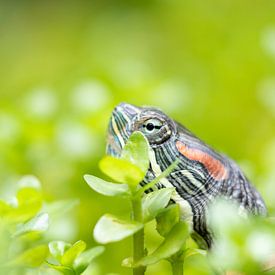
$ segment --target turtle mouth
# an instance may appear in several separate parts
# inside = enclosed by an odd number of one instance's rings
[[[141,109],[133,105],[128,104],[124,103],[120,103],[122,104],[117,105],[113,111],[109,123],[107,137],[107,143],[106,154],[116,157],[120,157],[123,148],[125,144],[130,136],[132,132],[132,122],[134,118],[141,110]]]

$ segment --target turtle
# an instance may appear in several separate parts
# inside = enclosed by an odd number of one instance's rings
[[[263,216],[267,215],[267,210],[264,201],[259,193],[249,181],[235,161],[225,155],[218,152],[212,148],[196,136],[184,126],[172,119],[158,108],[145,106],[141,107],[126,103],[121,103],[114,108],[111,116],[108,128],[106,153],[118,158],[130,135],[136,131],[141,131],[148,141],[149,147],[149,157],[150,163],[148,171],[144,179],[140,184],[143,186],[159,175],[173,163],[178,160],[177,166],[167,177],[162,179],[155,187],[158,188],[174,187],[176,191],[171,200],[172,203],[178,203],[180,208],[181,218],[188,222],[192,231],[191,235],[201,248],[210,249],[213,244],[213,233],[208,224],[207,219],[207,214],[208,206],[217,198],[222,197],[237,203],[240,211],[244,210],[250,214]]]

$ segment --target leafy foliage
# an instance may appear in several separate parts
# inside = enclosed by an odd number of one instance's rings
[[[108,182],[98,178],[91,175],[85,175],[84,178],[87,183],[88,183],[90,187],[99,193],[106,196],[129,196],[130,194],[130,190],[127,184],[119,184]]]
[[[151,220],[156,218],[165,208],[169,202],[174,191],[175,191],[174,188],[163,188],[165,189],[158,190],[147,194],[142,198],[142,202],[143,218],[144,222],[147,222]]]
[[[125,196],[126,194],[132,203],[132,209],[130,214],[132,220],[128,221],[109,214],[102,216],[97,223],[94,230],[94,236],[97,241],[104,244],[121,240],[130,236],[134,237],[134,253],[133,258],[124,259],[122,265],[136,269],[137,274],[143,274],[146,269],[139,269],[140,266],[145,266],[153,264],[163,259],[173,261],[173,256],[181,251],[189,235],[189,229],[185,221],[179,221],[179,216],[175,217],[180,212],[170,211],[165,211],[165,207],[167,206],[174,192],[174,188],[167,188],[155,191],[145,195],[142,193],[147,189],[143,189],[137,184],[142,181],[147,172],[149,165],[149,147],[146,139],[141,132],[136,132],[131,135],[122,151],[120,159],[112,157],[105,157],[100,163],[100,167],[106,174],[119,183],[112,183],[104,181],[93,176],[86,175],[85,179],[91,188],[104,195],[111,196]],[[165,228],[167,233],[163,242],[150,254],[146,256],[143,241],[144,227],[150,221],[158,217],[164,211],[168,217],[160,221],[167,224],[158,226]],[[174,163],[171,167],[148,185],[153,188],[160,180],[171,172],[175,165]]]
[[[136,265],[141,265],[145,266],[153,264],[163,259],[168,259],[180,251],[181,251],[185,243],[187,238],[189,235],[189,230],[187,225],[184,221],[180,221],[182,222],[177,223],[169,232],[164,240],[156,250],[154,251],[149,255],[141,259]]]
[[[105,157],[101,162],[100,166],[104,173],[119,183],[108,182],[86,174],[85,179],[91,188],[103,195],[110,196],[127,197],[132,203],[132,211],[127,214],[131,217],[130,221],[106,214],[100,218],[94,229],[94,237],[98,242],[103,243],[115,242],[133,235],[134,241],[134,256],[123,260],[122,265],[136,270],[136,274],[143,274],[146,267],[155,264],[164,259],[171,262],[173,274],[183,274],[183,263],[195,258],[201,257],[210,273],[214,272],[219,273],[230,270],[250,274],[260,274],[265,269],[270,269],[271,256],[275,254],[274,221],[250,217],[243,217],[238,214],[239,208],[230,202],[213,204],[209,212],[209,220],[216,237],[215,244],[207,260],[205,250],[199,249],[192,244],[187,246],[189,238],[189,225],[180,218],[179,206],[175,204],[169,205],[170,200],[175,192],[174,188],[165,188],[144,195],[144,191],[152,187],[175,168],[176,163],[154,180],[143,187],[136,184],[145,176],[148,165],[148,149],[142,133],[136,132],[129,139],[122,151],[120,159]],[[156,223],[156,230],[164,240],[151,252],[145,253],[142,236],[147,223],[154,219]],[[141,253],[136,257],[135,252],[139,244]],[[242,216],[246,216],[244,210]],[[133,171],[140,171],[134,174]]]
[[[44,261],[48,254],[47,245],[38,243],[43,233],[49,228],[49,219],[48,214],[42,211],[43,198],[40,183],[35,177],[30,176],[26,176],[19,182],[16,196],[10,201],[1,201],[0,205],[1,209],[0,214],[0,219],[1,225],[0,229],[1,233],[0,238],[1,245],[0,266],[1,270],[9,269],[28,268],[37,267]]]
[[[119,102],[123,101],[139,105],[150,105],[158,107],[169,113],[171,117],[184,124],[212,145],[238,161],[264,197],[271,217],[275,214],[275,194],[274,190],[275,174],[275,42],[275,1],[268,0],[256,1],[225,0],[219,1],[129,1],[125,0],[113,1],[94,0],[90,1],[21,1],[0,1],[1,33],[0,54],[1,65],[0,84],[0,197],[8,197],[19,174],[32,173],[43,181],[46,199],[51,200],[78,197],[82,203],[72,215],[65,215],[61,206],[49,213],[51,233],[46,233],[46,238],[63,231],[65,241],[73,242],[80,238],[86,240],[91,239],[91,226],[99,218],[98,213],[122,213],[128,206],[120,198],[104,197],[92,192],[87,192],[88,188],[81,180],[82,174],[88,173],[103,177],[97,169],[98,160],[104,152],[106,124],[112,108]],[[100,258],[109,265],[100,264],[99,275],[112,272],[127,275],[131,272],[117,266],[117,261],[125,255],[125,246],[130,247],[130,240],[125,240],[122,245],[115,243],[115,253],[109,251]],[[197,255],[185,261],[186,273],[192,275],[207,273],[201,257]],[[154,226],[150,224],[146,228],[148,250],[162,240],[154,235]],[[161,275],[169,274],[169,265],[160,263],[147,271]],[[196,246],[188,241],[188,245]]]
[[[43,235],[49,228],[50,224],[49,220],[54,217],[69,211],[77,202],[74,200],[69,200],[57,201],[50,203],[45,202],[40,183],[34,176],[25,176],[19,181],[17,191],[14,198],[6,201],[0,200],[0,243],[1,247],[0,252],[0,273],[9,272],[13,274],[26,274],[30,269],[34,270],[42,267],[49,256],[54,257],[57,261],[61,261],[61,265],[48,264],[53,268],[65,274],[81,274],[96,256],[100,255],[104,250],[103,246],[89,249],[84,252],[86,245],[83,241],[78,241],[73,245],[60,241],[50,242],[49,247]]]
[[[204,250],[198,248],[189,238],[190,229],[188,223],[181,219],[179,205],[169,203],[175,192],[174,188],[165,188],[145,194],[148,186],[154,189],[154,185],[173,170],[177,163],[172,164],[168,169],[144,187],[140,187],[138,183],[145,176],[148,166],[148,145],[143,135],[138,132],[132,135],[121,154],[121,159],[106,156],[100,164],[106,174],[113,177],[114,182],[107,181],[90,175],[83,176],[89,186],[97,192],[108,197],[117,197],[127,199],[132,203],[132,208],[127,212],[128,220],[111,214],[104,214],[98,221],[94,229],[94,239],[102,244],[117,242],[132,236],[134,246],[133,256],[122,260],[122,266],[135,270],[135,274],[143,274],[147,268],[163,260],[170,261],[173,274],[182,274],[183,268],[187,271],[199,269],[198,273],[207,274],[230,272],[256,275],[264,273],[274,274],[275,264],[274,258],[275,252],[275,225],[274,218],[263,218],[249,216],[243,209],[229,201],[218,200],[209,208],[208,219],[215,236],[214,248],[208,253]],[[1,247],[0,262],[0,271],[24,274],[29,270],[53,269],[63,274],[77,275],[85,272],[94,259],[103,253],[105,249],[101,246],[86,249],[86,243],[80,240],[72,244],[62,241],[52,241],[48,244],[43,235],[49,229],[51,217],[60,217],[77,204],[75,200],[56,201],[51,203],[45,202],[43,193],[38,179],[32,176],[26,176],[19,181],[17,191],[13,199],[0,201],[0,243]],[[154,248],[144,247],[143,238],[146,233],[146,227],[154,222],[156,226],[156,232],[161,240]],[[200,264],[191,265],[192,261]]]
[[[96,225],[94,231],[94,236],[97,241],[102,244],[119,241],[130,236],[131,236],[142,228],[143,228],[143,224],[133,221],[128,221],[120,219],[114,216],[109,214],[104,214],[106,215],[102,216]]]
[[[78,275],[83,273],[95,258],[104,252],[104,247],[99,246],[89,249],[85,251],[86,247],[86,243],[80,240],[73,244],[66,243],[61,241],[54,241],[49,243],[49,250],[52,257],[59,263],[57,264],[46,262],[50,267],[66,275],[71,274]]]

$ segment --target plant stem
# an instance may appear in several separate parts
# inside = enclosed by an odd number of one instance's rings
[[[171,262],[172,270],[172,274],[175,275],[183,275],[183,261],[179,261],[181,260],[177,261],[173,261]]]
[[[164,178],[170,174],[177,166],[179,162],[179,160],[176,160],[165,170],[158,176],[155,178],[149,183],[145,185],[137,191],[136,196],[141,196],[147,189],[151,188],[155,185],[163,178]]]
[[[176,253],[176,254],[171,257],[170,258],[170,262],[172,269],[172,274],[175,275],[183,275],[184,273],[184,254],[183,250],[181,250]]]
[[[139,261],[143,256],[144,258],[144,229],[142,229],[133,235],[133,256],[134,262],[135,262]],[[142,222],[142,210],[141,197],[136,197],[132,199],[133,217],[134,221]],[[133,269],[133,275],[143,275],[145,272],[145,267],[138,267]]]

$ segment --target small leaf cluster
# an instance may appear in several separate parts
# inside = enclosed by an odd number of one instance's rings
[[[154,264],[163,259],[171,261],[180,259],[176,255],[182,256],[185,242],[189,235],[189,228],[186,222],[180,220],[179,209],[178,205],[169,203],[175,192],[174,188],[164,188],[156,191],[155,186],[160,180],[168,175],[176,167],[177,163],[174,163],[154,179],[142,187],[139,184],[144,178],[149,167],[149,147],[147,139],[140,132],[136,132],[131,135],[122,151],[119,159],[111,156],[106,156],[101,160],[99,165],[102,171],[114,181],[106,181],[91,175],[85,175],[84,177],[89,186],[94,190],[102,195],[109,196],[123,197],[129,199],[132,205],[132,209],[128,219],[124,219],[110,214],[106,214],[101,217],[95,226],[94,231],[94,238],[98,243],[105,244],[122,240],[130,236],[136,238],[144,233],[144,229],[147,223],[155,219],[157,224],[157,230],[163,238],[163,242],[150,253],[148,255],[143,248],[142,254],[138,259],[134,256],[123,260],[122,265],[128,267],[134,268],[145,267]],[[154,188],[154,192],[146,193],[144,192],[150,188]],[[140,240],[140,243],[144,242],[142,236]]]
[[[49,215],[42,210],[43,202],[42,192],[40,183],[37,178],[30,176],[25,176],[19,181],[16,195],[9,201],[0,200],[0,237],[1,247],[0,264],[1,270],[8,270],[22,268],[30,268],[37,267],[43,263],[48,254],[48,250],[47,245],[40,242],[42,233],[48,229],[49,223]]]
[[[86,242],[80,240],[73,244],[72,244],[61,241],[54,241],[49,243],[49,250],[52,257],[52,262],[46,262],[50,267],[66,275],[78,275],[84,272],[93,260],[98,256],[104,252],[104,246],[99,246],[86,250]]]
[[[97,247],[81,253],[87,246],[84,242],[80,241],[73,245],[67,244],[60,241],[55,242],[51,242],[49,246],[44,234],[49,228],[51,222],[71,209],[77,204],[77,200],[62,200],[49,203],[44,200],[43,192],[39,180],[33,176],[25,176],[18,182],[16,193],[11,199],[5,200],[0,200],[0,274],[12,272],[12,274],[23,274],[27,273],[31,270],[43,270],[44,273],[47,268],[45,262],[50,255],[55,257],[60,249],[65,252],[62,259],[64,266],[71,270],[70,262],[74,265],[73,273],[65,273],[68,274],[81,274],[95,257],[103,252],[103,247]],[[53,263],[51,267],[57,269]]]

